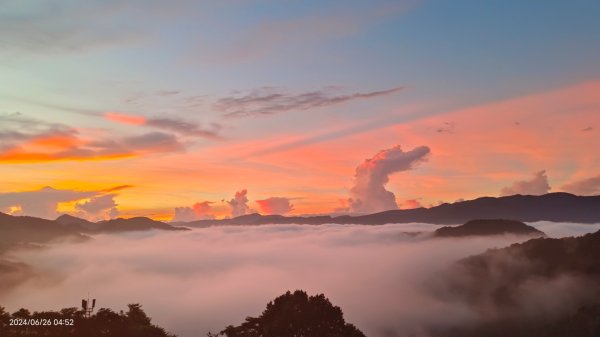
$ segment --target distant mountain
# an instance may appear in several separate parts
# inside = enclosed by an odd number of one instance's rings
[[[87,220],[72,216],[67,214],[64,214],[55,219],[55,222],[62,224],[64,226],[81,230],[92,230],[90,231],[98,230],[101,225]]]
[[[483,219],[481,220],[472,220],[460,226],[445,226],[434,231],[433,236],[436,237],[458,237],[473,236],[496,235],[506,234],[523,235],[534,237],[546,236],[544,233],[531,226],[519,221],[500,219]]]
[[[113,219],[105,221],[101,221],[97,223],[99,226],[96,232],[112,232],[131,231],[150,230],[154,229],[171,231],[186,230],[190,230],[187,228],[174,226],[145,217],[136,217],[127,219],[121,218]]]
[[[435,207],[404,210],[392,210],[373,214],[358,216],[314,216],[304,217],[300,216],[288,217],[277,215],[270,215],[264,216],[257,214],[245,215],[231,219],[213,220],[202,220],[180,224],[196,227],[204,227],[218,225],[251,225],[274,224],[308,224],[317,225],[329,223],[338,224],[354,224],[377,225],[389,223],[401,223],[418,222],[436,224],[461,224],[474,219],[512,219],[524,222],[546,221],[588,223],[600,223],[600,196],[578,196],[566,193],[550,193],[542,196],[516,195],[503,197],[484,197],[472,200],[440,205]]]
[[[120,218],[96,222],[93,222],[66,214],[63,214],[54,221],[66,227],[90,234],[96,233],[109,232],[135,231],[156,229],[161,230],[187,230],[187,228],[173,226],[168,224],[145,217],[124,218]]]
[[[12,246],[30,244],[39,244],[58,239],[82,240],[90,238],[84,234],[92,234],[97,233],[148,230],[156,229],[161,230],[188,230],[188,228],[174,226],[158,221],[143,217],[138,217],[127,219],[120,218],[96,223],[68,215],[62,215],[53,221],[34,217],[24,216],[14,216],[6,214],[0,212],[0,253],[4,250]]]
[[[54,221],[32,217],[24,216],[12,216],[4,213],[0,213],[0,251],[4,248],[17,244],[30,243],[43,243],[58,239],[66,239],[83,240],[88,238],[75,229],[66,227]]]

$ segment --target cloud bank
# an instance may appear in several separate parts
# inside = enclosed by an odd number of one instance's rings
[[[55,219],[60,213],[58,212],[59,204],[64,203],[70,203],[75,202],[74,207],[75,211],[73,215],[93,221],[115,218],[119,215],[118,205],[114,199],[118,195],[116,192],[133,187],[129,185],[122,185],[102,190],[88,191],[83,191],[64,189],[56,189],[49,186],[44,187],[38,190],[14,192],[0,193],[0,211],[8,214],[38,217],[48,219]]]
[[[44,218],[49,219],[53,219],[58,215],[57,210],[58,203],[77,201],[82,199],[94,197],[99,192],[93,191],[60,190],[47,186],[38,190],[19,192],[0,193],[0,211],[17,215],[24,215]],[[10,211],[11,207],[13,211]]]
[[[517,194],[526,195],[541,195],[545,194],[549,192],[551,188],[548,182],[548,178],[545,169],[534,174],[531,180],[515,181],[511,186],[506,187],[501,190],[501,196],[508,196]]]
[[[123,308],[128,303],[141,303],[155,323],[182,337],[204,336],[208,330],[216,331],[228,325],[241,323],[247,315],[259,315],[268,301],[288,290],[303,289],[313,294],[324,293],[334,303],[342,308],[347,320],[355,324],[369,336],[426,336],[423,329],[432,325],[441,327],[477,319],[480,314],[477,307],[464,306],[438,297],[424,286],[427,280],[439,278],[439,273],[456,260],[482,252],[491,247],[503,247],[523,239],[508,236],[429,240],[404,234],[408,232],[433,230],[437,226],[421,224],[372,226],[338,225],[311,226],[307,225],[284,225],[213,227],[183,232],[142,232],[119,235],[97,235],[90,243],[55,245],[48,249],[13,252],[12,259],[30,264],[36,275],[7,292],[0,293],[0,301],[10,312],[22,307],[37,310],[77,306],[88,293],[97,298],[99,307]],[[577,235],[597,230],[599,225],[556,224],[541,222],[532,225],[555,236]],[[537,304],[543,306],[553,300],[552,296],[537,298]],[[537,293],[543,294],[547,289],[542,282]]]
[[[421,146],[406,152],[398,145],[390,149],[384,150],[379,152],[371,158],[366,160],[356,168],[354,180],[354,185],[351,189],[350,210],[357,213],[371,213],[394,209],[398,208],[394,193],[384,189],[389,180],[389,176],[393,173],[412,169],[415,165],[425,160],[426,156],[430,153],[430,149],[425,146]]]

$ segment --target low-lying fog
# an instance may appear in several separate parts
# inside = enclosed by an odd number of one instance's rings
[[[418,334],[422,326],[471,319],[474,314],[470,308],[442,301],[429,294],[422,285],[456,260],[495,247],[500,248],[526,239],[512,236],[474,237],[463,239],[427,239],[404,234],[413,231],[432,231],[439,226],[419,224],[395,225],[377,226],[331,225],[282,225],[215,227],[183,232],[138,232],[121,235],[97,235],[91,242],[56,245],[47,249],[11,252],[10,258],[33,266],[39,275],[0,295],[0,304],[11,311],[23,307],[33,310],[52,310],[79,305],[82,298],[89,296],[97,299],[99,306],[117,310],[126,309],[127,303],[140,303],[155,323],[182,337],[204,337],[208,331],[216,332],[228,325],[241,323],[246,316],[257,316],[264,310],[266,303],[288,290],[303,289],[311,294],[323,293],[344,311],[346,319],[371,337],[404,336],[408,332]],[[541,222],[532,224],[552,237],[578,235],[598,230],[600,225],[589,225]]]

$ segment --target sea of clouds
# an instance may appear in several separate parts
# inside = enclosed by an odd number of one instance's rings
[[[81,300],[89,295],[97,300],[99,306],[119,310],[126,309],[127,303],[140,303],[155,323],[182,337],[204,337],[208,331],[216,332],[230,324],[238,325],[248,316],[259,316],[269,301],[289,290],[304,289],[310,294],[323,293],[336,305],[342,308],[346,319],[371,337],[412,336],[425,336],[426,326],[438,326],[476,319],[477,314],[471,307],[445,301],[431,294],[425,285],[437,277],[455,261],[468,256],[481,253],[490,248],[501,248],[527,239],[513,236],[473,237],[458,239],[430,239],[426,234],[414,235],[406,234],[412,232],[431,232],[439,226],[424,224],[391,224],[379,226],[341,225],[280,225],[212,227],[183,232],[148,231],[114,235],[97,235],[89,242],[54,245],[44,249],[14,251],[7,257],[33,266],[36,275],[7,292],[0,293],[0,304],[11,311],[23,307],[33,310],[50,310],[78,306]],[[531,224],[552,237],[572,236],[597,231],[600,225],[539,222]]]

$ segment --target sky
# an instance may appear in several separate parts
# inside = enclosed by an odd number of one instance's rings
[[[137,216],[180,221],[227,217],[256,212],[263,214],[320,214],[369,213],[388,209],[424,207],[478,197],[565,191],[581,195],[600,195],[600,92],[600,4],[596,1],[343,1],[151,1],[143,0],[29,1],[7,0],[0,2],[0,212],[53,218],[65,212],[93,220]]]

